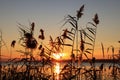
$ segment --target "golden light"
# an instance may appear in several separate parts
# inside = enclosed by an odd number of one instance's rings
[[[54,58],[56,59],[60,59],[60,55],[56,54],[53,54]]]
[[[53,53],[53,58],[57,59],[57,60],[61,59],[64,55],[64,53]]]
[[[58,63],[56,63],[54,72],[57,74],[61,73],[60,72],[60,64]]]

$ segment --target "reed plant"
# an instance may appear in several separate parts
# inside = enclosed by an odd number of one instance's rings
[[[97,34],[97,30],[99,22],[100,22],[99,19],[97,12],[92,19],[92,21],[86,23],[85,28],[80,27],[79,23],[78,25],[80,19],[82,19],[82,17],[84,14],[84,6],[83,4],[77,12],[76,16],[67,15],[64,20],[65,20],[65,23],[62,25],[65,26],[66,24],[70,24],[72,26],[69,28],[63,29],[63,33],[55,38],[54,40],[52,36],[49,36],[49,44],[47,45],[43,42],[46,38],[44,30],[42,29],[39,30],[40,33],[38,37],[39,39],[38,41],[34,36],[35,24],[34,22],[30,23],[30,25],[31,26],[27,27],[19,23],[18,22],[18,26],[20,34],[19,43],[24,49],[25,50],[15,50],[23,54],[20,58],[21,59],[16,58],[12,58],[8,60],[4,66],[0,66],[1,70],[1,80],[107,80],[106,76],[104,75],[105,73],[105,64],[103,63],[99,66],[100,67],[96,66],[96,57],[94,57],[95,43]],[[118,80],[120,79],[119,74],[120,76],[120,64],[116,63],[115,61],[120,59],[120,49],[118,54],[114,54],[114,47],[112,46],[110,46],[107,50],[108,53],[110,48],[111,50],[112,48],[112,63],[109,67],[110,72],[108,72],[108,76],[112,77],[112,80]],[[70,51],[69,56],[71,57],[70,61],[69,61],[63,65],[60,69],[60,73],[58,74],[54,72],[55,62],[53,55],[54,54],[61,55],[58,53],[62,53],[67,45]],[[83,61],[83,57],[85,57],[87,61],[90,65],[89,67],[85,65],[82,65]],[[16,40],[13,40],[11,43],[11,48],[14,48],[15,46]],[[38,52],[37,57],[39,57],[38,61],[34,56],[34,51],[37,50]],[[103,55],[103,59],[105,56],[103,43],[101,43]],[[59,79],[56,78],[56,76],[59,76]]]
[[[93,19],[93,22],[88,22],[85,29],[83,29],[80,27],[79,27],[78,23],[80,18],[83,16],[84,6],[83,4],[78,11],[76,16],[74,17],[70,15],[69,15],[65,18],[65,22],[64,25],[68,23],[72,26],[70,30],[66,29],[64,31],[62,36],[64,37],[62,38],[72,41],[72,45],[71,43],[65,44],[65,46],[69,46],[72,47],[71,54],[71,64],[68,66],[71,68],[70,71],[66,71],[69,72],[71,75],[70,79],[69,77],[67,77],[71,80],[73,78],[77,80],[80,80],[80,74],[82,74],[81,72],[82,66],[81,68],[80,63],[82,63],[83,58],[83,54],[88,60],[89,61],[90,61],[91,67],[91,69],[90,69],[92,73],[91,74],[90,76],[94,79],[92,80],[96,80],[96,76],[95,63],[95,58],[93,57],[95,44],[96,34],[97,30],[97,26],[99,23],[99,19],[97,14],[96,13]],[[90,59],[88,56],[88,54],[91,54],[92,57]],[[73,64],[77,62],[77,66],[73,65]],[[88,48],[86,48],[87,45],[91,46]],[[64,68],[66,68],[66,64],[65,66],[63,69],[64,71]],[[91,59],[93,60],[89,60]]]

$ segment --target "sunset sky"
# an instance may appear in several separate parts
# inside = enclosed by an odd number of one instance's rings
[[[91,21],[94,15],[94,14],[98,13],[99,19],[100,19],[100,23],[98,26],[96,41],[95,54],[97,57],[102,54],[101,47],[101,41],[104,45],[105,49],[111,45],[115,46],[116,50],[118,50],[118,48],[120,45],[118,42],[120,39],[120,0],[0,0],[0,30],[2,30],[3,35],[3,39],[5,42],[8,48],[7,50],[5,46],[2,47],[2,55],[10,56],[9,55],[10,51],[10,45],[12,40],[16,40],[17,42],[16,46],[13,50],[12,48],[13,54],[13,55],[17,56],[19,54],[15,52],[16,50],[21,49],[19,44],[18,43],[19,38],[18,23],[20,23],[29,27],[29,22],[35,22],[35,33],[36,39],[39,34],[39,29],[44,29],[46,37],[46,41],[44,42],[48,43],[50,34],[54,38],[58,36],[59,36],[62,31],[63,28],[60,27],[64,24],[63,19],[69,14],[73,16],[77,15],[76,14],[76,12],[84,3],[85,7],[84,12],[84,16],[81,18],[79,22],[82,23],[78,26],[85,26],[85,23]]]

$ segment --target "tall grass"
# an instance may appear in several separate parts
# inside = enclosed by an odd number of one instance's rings
[[[65,18],[65,23],[62,25],[65,26],[66,24],[70,24],[72,26],[68,29],[64,29],[62,34],[58,36],[57,36],[54,40],[52,36],[49,36],[49,44],[47,45],[44,43],[43,42],[46,38],[45,31],[42,29],[39,30],[40,33],[38,37],[39,39],[38,41],[34,36],[35,24],[34,22],[30,23],[30,25],[31,26],[27,27],[19,23],[18,22],[18,26],[20,34],[19,43],[24,49],[25,50],[15,50],[23,54],[20,59],[14,58],[13,60],[12,58],[5,63],[8,65],[0,66],[1,70],[1,80],[104,80],[108,80],[107,76],[105,72],[105,67],[103,63],[98,67],[97,65],[96,67],[96,58],[94,55],[95,43],[97,34],[97,30],[99,22],[99,18],[97,12],[91,20],[93,21],[91,21],[86,24],[84,29],[78,25],[80,19],[82,19],[82,17],[84,14],[84,5],[82,5],[78,11],[77,10],[76,16],[67,15]],[[70,48],[68,49],[72,52],[68,54],[71,58],[71,60],[64,64],[60,69],[60,70],[59,74],[55,73],[54,69],[55,67],[55,62],[53,57],[53,53],[56,54],[62,53],[64,50],[66,46]],[[112,46],[110,46],[107,50],[108,53],[111,48],[112,50],[112,58],[113,64],[110,66],[109,67],[110,73],[108,70],[108,76],[114,80],[118,80],[120,79],[119,74],[120,76],[120,64],[118,64],[114,61],[120,59],[120,49],[118,54],[114,54],[114,47]],[[83,62],[83,57],[85,57],[89,63],[90,65],[89,67],[85,65],[81,65]],[[11,43],[11,48],[14,48],[15,46],[16,41],[14,39]],[[38,50],[38,55],[36,55],[40,58],[38,59],[37,60],[35,56],[34,58],[34,54],[35,50]],[[105,57],[104,52],[104,48],[103,43],[101,43],[103,54],[103,58]],[[57,79],[56,75],[57,76],[59,76],[59,79]]]

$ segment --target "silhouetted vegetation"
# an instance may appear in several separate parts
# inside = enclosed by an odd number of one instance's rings
[[[106,68],[104,63],[103,63],[99,66],[96,65],[96,57],[94,57],[95,42],[96,40],[98,24],[100,23],[99,18],[97,13],[94,15],[90,22],[87,22],[85,28],[80,27],[78,23],[84,14],[84,6],[83,4],[77,12],[76,16],[67,15],[65,18],[65,21],[63,25],[64,27],[66,24],[70,24],[72,26],[69,28],[63,29],[63,33],[54,39],[50,34],[49,39],[50,37],[48,46],[42,41],[46,39],[46,37],[44,29],[39,29],[40,35],[39,33],[38,38],[41,40],[37,40],[34,36],[35,24],[36,23],[32,22],[29,27],[27,27],[19,23],[18,22],[20,37],[18,43],[25,49],[23,50],[15,50],[18,52],[22,53],[21,57],[20,59],[14,58],[12,58],[6,62],[6,64],[2,66],[0,66],[1,74],[1,80],[109,80],[107,79],[114,80],[119,80],[120,78],[120,64],[114,61],[117,60],[120,62],[120,49],[118,54],[113,54],[115,53],[114,48],[113,46],[110,46],[107,50],[108,53],[112,48],[112,53],[111,57],[113,62],[110,66]],[[58,54],[61,58],[60,52],[61,54],[66,46],[69,47],[70,52],[69,55],[72,58],[67,62],[63,64],[65,65],[60,66],[60,70],[59,74],[56,73],[54,69],[56,65],[55,60],[55,59],[52,54]],[[83,57],[86,57],[88,64],[89,62],[89,66],[83,65]],[[36,57],[34,57],[35,50],[38,50],[38,55],[39,59],[36,59]],[[16,40],[11,41],[11,47],[14,48],[15,46]],[[103,59],[104,57],[104,48],[103,43],[101,43],[103,55]],[[59,78],[56,77],[59,76]]]

